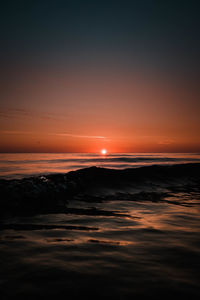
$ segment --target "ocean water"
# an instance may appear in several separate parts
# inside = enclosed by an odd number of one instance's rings
[[[21,178],[36,175],[58,173],[65,173],[70,171],[93,166],[103,167],[105,168],[122,169],[145,166],[187,163],[191,163],[200,162],[200,154],[190,153],[178,153],[174,154],[168,153],[131,153],[109,154],[104,156],[99,154],[71,154],[73,153],[65,154],[51,154],[29,153],[21,153],[19,154],[0,154],[0,178],[5,178],[9,179],[16,178]]]
[[[196,154],[114,154],[103,157],[96,154],[1,154],[0,205],[0,293],[2,299],[43,299],[47,298],[72,299],[164,299],[184,297],[200,298],[200,156]],[[72,170],[76,172],[66,173]]]

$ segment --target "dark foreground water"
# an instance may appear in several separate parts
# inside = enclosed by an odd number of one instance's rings
[[[95,168],[91,168],[64,174],[35,177],[18,180],[0,180],[0,189],[3,196],[1,201],[0,248],[1,266],[0,271],[0,292],[3,299],[14,299],[18,296],[22,299],[49,299],[132,299],[136,298],[159,299],[183,297],[200,297],[200,164],[186,164],[173,166],[156,166],[125,170],[110,170]]]

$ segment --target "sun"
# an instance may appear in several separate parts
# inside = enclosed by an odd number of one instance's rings
[[[102,149],[101,152],[102,155],[106,155],[107,154],[107,150],[106,149]]]

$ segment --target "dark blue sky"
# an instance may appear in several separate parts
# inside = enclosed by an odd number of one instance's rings
[[[66,1],[41,1],[4,1],[1,6],[2,52],[3,59],[14,60],[27,60],[40,62],[40,60],[60,61],[64,63],[72,60],[84,62],[109,59],[131,63],[139,60],[145,63],[168,66],[177,65],[182,67],[196,65],[200,48],[199,41],[199,1],[141,1]]]

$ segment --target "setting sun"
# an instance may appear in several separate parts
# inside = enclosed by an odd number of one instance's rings
[[[102,149],[101,152],[102,155],[106,155],[107,154],[107,150],[106,149]]]

